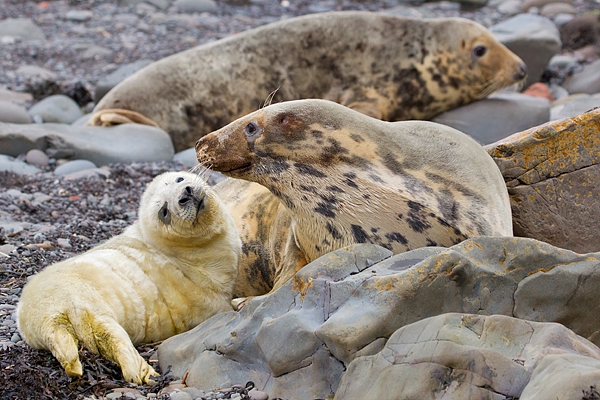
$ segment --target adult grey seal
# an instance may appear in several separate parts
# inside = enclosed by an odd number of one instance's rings
[[[335,103],[323,100],[299,100],[271,105],[237,120],[221,129],[201,138],[196,145],[198,161],[232,178],[214,187],[227,205],[238,227],[243,243],[236,297],[261,294],[282,284],[304,265],[329,252],[354,243],[375,243],[398,253],[426,246],[451,246],[467,238],[481,235],[512,236],[512,221],[508,193],[501,173],[493,160],[482,147],[467,135],[447,126],[425,121],[386,122],[375,119]]]
[[[439,113],[487,96],[494,91],[522,80],[526,74],[525,64],[502,44],[484,27],[473,21],[461,18],[413,19],[378,13],[352,11],[308,15],[274,23],[244,32],[176,54],[158,61],[137,72],[111,90],[95,107],[91,125],[108,125],[112,123],[153,121],[171,135],[177,151],[192,147],[197,139],[257,109],[272,91],[279,88],[275,101],[314,98],[328,99],[383,120],[429,119]]]
[[[69,376],[82,376],[82,366],[78,354],[78,343],[120,365],[125,380],[135,383],[151,383],[156,372],[136,351],[134,344],[159,341],[192,328],[217,313],[232,310],[230,303],[236,281],[238,260],[241,250],[241,243],[234,222],[218,197],[198,175],[185,172],[170,172],[157,176],[147,187],[140,204],[139,220],[119,235],[85,253],[48,267],[32,278],[24,287],[17,311],[19,328],[22,336],[33,347],[50,350]]]

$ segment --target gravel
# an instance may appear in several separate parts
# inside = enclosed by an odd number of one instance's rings
[[[120,372],[115,365],[84,350],[81,354],[85,372],[82,378],[70,380],[50,353],[30,348],[20,339],[15,322],[15,307],[27,278],[47,266],[87,250],[119,233],[136,219],[138,202],[147,182],[163,171],[183,169],[178,163],[148,163],[116,164],[105,167],[110,171],[109,177],[68,180],[52,174],[56,165],[52,163],[41,174],[21,176],[0,172],[0,304],[0,399],[63,399],[100,398],[107,395],[115,396],[114,388],[127,388],[146,398],[170,398],[159,391],[173,386],[176,378],[165,371],[158,385],[134,387],[122,381]],[[216,13],[180,14],[173,5],[164,9],[146,3],[127,5],[132,0],[70,0],[46,1],[4,0],[0,3],[0,20],[8,18],[30,18],[41,28],[46,40],[28,41],[4,37],[0,45],[0,87],[33,93],[35,102],[52,94],[68,94],[88,112],[92,109],[96,83],[122,65],[141,60],[157,60],[200,44],[216,40],[244,30],[282,19],[310,13],[338,10],[384,10],[404,4],[399,0],[354,1],[350,0],[238,0],[216,1]],[[419,9],[440,16],[461,16],[473,19],[488,27],[508,17],[492,7],[464,11],[455,2],[424,3]],[[597,0],[573,0],[577,13],[598,8]],[[137,347],[146,360],[152,360],[156,344]],[[43,67],[46,72],[34,74],[26,66]],[[225,398],[234,394],[233,390],[214,394]]]

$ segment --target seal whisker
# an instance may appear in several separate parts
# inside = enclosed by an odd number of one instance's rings
[[[261,107],[258,109],[262,109],[271,105],[273,99],[276,93],[277,93],[281,86],[279,86],[269,94],[265,100],[265,101]]]

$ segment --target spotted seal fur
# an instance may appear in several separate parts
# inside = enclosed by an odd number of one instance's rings
[[[136,112],[135,122],[145,123],[139,116],[148,118],[170,134],[177,151],[192,147],[198,138],[231,122],[257,109],[272,90],[279,88],[275,101],[314,98],[329,99],[385,121],[416,119],[429,119],[442,112],[487,96],[494,91],[522,80],[526,74],[525,64],[502,44],[484,27],[473,21],[461,18],[413,19],[380,13],[345,11],[308,15],[274,23],[250,30],[164,58],[140,70],[111,90],[95,107],[91,124],[106,125],[130,120],[127,110]],[[119,118],[119,109],[123,110],[123,118]]]
[[[241,250],[241,243],[234,223],[220,199],[198,175],[185,172],[169,172],[156,177],[147,188],[140,203],[139,220],[119,235],[83,254],[50,266],[33,277],[24,288],[17,308],[18,324],[22,337],[33,347],[50,350],[69,376],[82,376],[82,365],[78,356],[78,343],[118,364],[126,380],[138,384],[151,382],[156,372],[136,351],[134,344],[159,341],[192,328],[216,313],[231,310],[231,300],[237,275],[237,265]]]
[[[329,252],[354,243],[375,243],[398,253],[425,246],[451,246],[467,238],[480,235],[512,236],[512,221],[508,193],[502,176],[496,164],[483,148],[467,135],[447,126],[425,121],[383,122],[326,100],[298,100],[271,105],[242,118],[198,140],[196,149],[199,162],[237,180],[227,180],[215,188],[234,216],[243,241],[243,251],[236,295],[240,297],[260,294],[267,286],[277,287],[304,265]]]

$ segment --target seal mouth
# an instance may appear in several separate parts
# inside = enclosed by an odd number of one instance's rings
[[[252,168],[252,164],[251,163],[247,163],[239,167],[228,170],[222,170],[221,172],[224,174],[240,174],[248,171]]]

